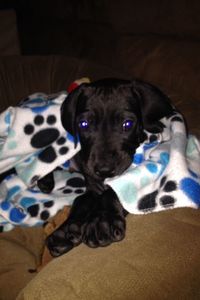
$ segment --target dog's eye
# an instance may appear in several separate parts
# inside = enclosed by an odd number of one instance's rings
[[[126,131],[130,130],[131,129],[133,125],[133,121],[131,120],[125,120],[123,123],[123,130]]]
[[[89,127],[89,122],[86,120],[81,120],[79,123],[79,127],[82,129],[88,129]]]

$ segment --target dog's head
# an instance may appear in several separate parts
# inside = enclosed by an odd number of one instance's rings
[[[105,79],[91,83],[83,84],[70,93],[64,102],[61,109],[61,118],[64,128],[75,137],[79,137],[81,145],[81,150],[78,155],[79,161],[79,165],[84,174],[102,182],[105,178],[119,175],[129,167],[131,163],[136,149],[145,138],[144,129],[151,132],[156,133],[161,132],[163,127],[159,120],[163,117],[171,114],[173,110],[168,98],[158,89],[151,85],[137,80],[133,81],[114,79]]]

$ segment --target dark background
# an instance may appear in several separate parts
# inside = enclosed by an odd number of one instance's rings
[[[51,54],[62,54],[101,60],[103,56],[107,53],[109,57],[108,62],[111,57],[110,53],[115,53],[116,47],[121,43],[120,39],[125,36],[135,36],[142,35],[146,37],[164,37],[173,38],[177,40],[184,39],[199,41],[200,35],[200,0],[194,0],[191,1],[185,0],[104,0],[14,0],[10,1],[0,0],[0,9],[4,9],[13,8],[16,12],[19,35],[22,54],[38,54],[42,55]]]
[[[176,97],[178,102],[182,98],[191,99],[199,99],[200,65],[200,0],[194,0],[77,0],[4,0],[0,0],[0,10],[12,9],[16,12],[16,16],[20,50],[20,56],[31,56],[34,61],[34,56],[42,56],[44,60],[49,56],[58,56],[51,59],[53,63],[59,61],[60,68],[65,72],[63,61],[67,60],[78,68],[83,64],[87,66],[94,62],[100,66],[105,66],[125,74],[130,78],[140,78],[159,86],[160,88],[170,92],[170,96]],[[89,70],[83,74],[88,77]],[[70,76],[66,73],[66,78]]]

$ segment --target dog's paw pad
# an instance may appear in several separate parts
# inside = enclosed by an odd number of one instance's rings
[[[81,241],[82,237],[81,225],[80,227],[79,225],[75,223],[72,223],[67,226],[66,235],[66,239],[71,241],[74,245],[78,245]]]
[[[84,243],[93,248],[99,246],[103,247],[115,242],[122,240],[125,236],[125,219],[117,215],[107,214],[103,213],[96,216],[95,215],[87,225],[85,230],[84,239]]]
[[[116,217],[112,225],[112,237],[114,242],[116,242],[122,240],[125,236],[125,232],[126,226],[125,219],[124,219],[117,217]]]
[[[57,230],[48,237],[47,236],[46,244],[50,252],[53,257],[57,257],[71,250],[74,246],[74,245],[71,241],[67,240],[66,241],[65,232],[61,230]]]

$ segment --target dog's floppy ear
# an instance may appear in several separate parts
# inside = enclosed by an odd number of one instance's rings
[[[160,90],[156,87],[148,83],[143,82],[139,80],[135,80],[132,82],[133,86],[133,90],[134,92],[137,96],[139,100],[139,104],[142,118],[143,126],[144,129],[150,132],[157,133],[162,131],[163,125],[159,120],[164,117],[167,116],[171,115],[173,112],[173,108],[168,97]]]
[[[83,92],[86,85],[87,87],[87,83],[84,83],[79,86],[80,87],[75,88],[72,92],[70,92],[62,104],[61,109],[61,121],[63,126],[66,130],[68,132],[76,138],[77,138],[76,125],[76,117],[77,107],[80,100],[81,96],[83,96]]]

